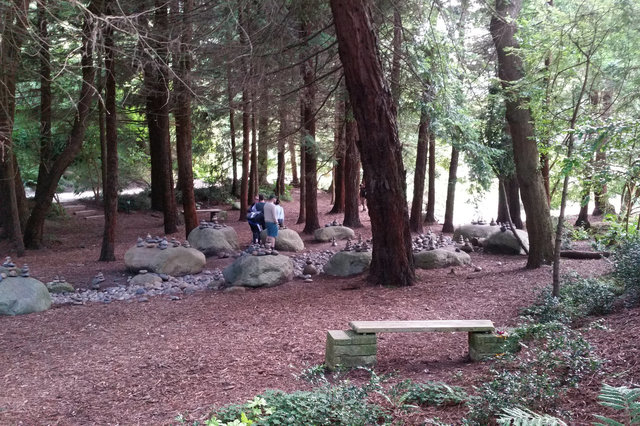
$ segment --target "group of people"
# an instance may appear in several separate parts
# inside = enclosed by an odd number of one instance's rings
[[[250,207],[247,216],[248,222],[252,231],[252,243],[260,243],[260,233],[265,228],[267,232],[266,243],[274,247],[279,228],[284,226],[284,209],[280,204],[280,200],[273,194],[269,195],[265,202],[264,194],[260,194],[254,198],[254,202]]]

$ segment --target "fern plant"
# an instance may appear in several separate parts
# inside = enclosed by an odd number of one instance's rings
[[[598,415],[594,416],[604,423],[593,423],[598,426],[617,426],[640,425],[640,388],[614,387],[604,384],[598,397],[601,405],[620,411],[624,418],[622,423],[604,416]]]
[[[515,408],[504,408],[502,414],[497,421],[498,425],[509,426],[567,426],[565,422],[553,416],[539,414],[527,409]]]

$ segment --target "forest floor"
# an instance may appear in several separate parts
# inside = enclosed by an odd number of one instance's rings
[[[317,276],[311,284],[296,280],[277,287],[237,293],[205,291],[171,301],[168,297],[151,297],[147,303],[131,302],[57,306],[45,312],[16,317],[0,317],[0,424],[44,425],[129,424],[171,424],[180,412],[192,419],[203,419],[213,406],[244,402],[267,389],[295,390],[311,388],[309,384],[295,377],[305,369],[323,363],[327,329],[348,329],[348,321],[384,319],[490,319],[500,328],[516,325],[520,308],[531,305],[539,289],[551,283],[551,267],[525,270],[526,257],[472,253],[472,262],[483,270],[467,267],[417,272],[417,284],[406,289],[368,286],[364,276],[346,279]],[[117,262],[98,262],[102,235],[102,219],[84,219],[73,215],[46,222],[45,248],[29,252],[16,263],[28,263],[34,277],[46,283],[61,274],[77,287],[88,287],[92,277],[101,270],[109,283],[126,283],[127,275],[122,258],[140,235],[162,235],[162,216],[149,211],[118,215]],[[418,381],[439,380],[473,391],[472,386],[486,381],[493,362],[469,362],[466,333],[386,334],[379,336],[377,373]],[[608,360],[600,374],[589,377],[563,399],[560,408],[574,414],[568,424],[591,424],[594,413],[604,413],[596,399],[604,377],[613,386],[637,384],[640,380],[640,347],[638,341],[640,310],[619,306],[613,314],[603,317],[604,328],[583,330],[598,355]],[[596,276],[610,272],[608,260],[567,260],[562,260],[562,272],[576,271],[583,276]],[[423,413],[457,425],[465,414],[465,407],[446,407]],[[241,244],[248,244],[251,236],[247,223],[238,221],[238,212],[232,210],[226,223],[237,230]],[[327,194],[319,194],[320,224],[342,219],[342,215],[326,215],[331,206]],[[298,216],[298,202],[284,202],[287,226],[301,233],[302,225],[293,224]],[[310,236],[302,236],[308,251],[330,249],[330,243],[315,244]],[[222,268],[233,260],[208,258],[207,269]],[[370,236],[370,222],[366,213],[361,213],[363,237]],[[6,241],[0,242],[0,257],[11,254],[10,246]],[[362,370],[346,375],[356,381],[366,379]],[[183,230],[174,236],[184,240]]]

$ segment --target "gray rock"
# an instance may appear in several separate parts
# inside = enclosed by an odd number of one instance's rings
[[[317,229],[314,233],[314,240],[321,242],[330,242],[334,236],[336,240],[341,240],[355,237],[355,232],[350,228],[343,226],[328,226]]]
[[[203,253],[193,248],[177,247],[170,247],[165,250],[161,250],[152,248],[143,248],[134,246],[125,253],[125,265],[128,270],[134,272],[144,269],[157,273],[178,276],[195,273],[198,273],[203,270],[206,263],[206,259]]]
[[[298,252],[303,251],[305,247],[303,242],[301,238],[297,232],[291,229],[279,229],[278,234],[275,241],[275,249],[277,250],[293,252]],[[266,243],[266,231],[262,231],[261,235],[261,239],[262,243]]]
[[[453,235],[453,240],[457,242],[460,236],[470,240],[474,238],[481,239],[487,238],[492,235],[500,232],[500,227],[487,225],[479,225],[465,224],[467,225],[462,225],[456,228]]]
[[[368,270],[372,259],[372,252],[339,251],[332,256],[324,267],[324,273],[328,275],[344,277],[356,275],[360,274]]]
[[[194,248],[199,250],[208,256],[218,255],[222,253],[231,253],[239,248],[237,235],[234,229],[230,227],[217,229],[213,228],[205,228],[195,227],[190,233],[188,237],[189,244]]]
[[[446,267],[467,265],[471,263],[471,259],[469,255],[463,251],[458,252],[442,248],[433,250],[414,253],[414,262],[416,268],[427,269],[436,269]]]
[[[292,279],[293,278],[294,266],[292,260],[288,257],[283,255],[273,256],[256,256],[244,255],[236,259],[233,263],[223,270],[223,274],[225,279],[228,284],[234,286],[257,287],[270,287],[279,285]]]
[[[51,296],[45,285],[41,282],[33,278],[27,277],[7,277],[0,282],[0,315],[17,315],[45,311],[51,307]]]
[[[141,286],[145,287],[148,285],[154,285],[162,283],[162,279],[159,275],[152,273],[145,273],[143,274],[139,274],[133,277],[128,283],[132,286]]]
[[[487,252],[505,254],[523,254],[525,253],[514,236],[511,230],[505,230],[507,231],[494,233],[483,241],[483,246]],[[527,249],[529,249],[529,245],[528,234],[522,230],[515,230]]]
[[[53,281],[46,284],[46,287],[50,293],[71,293],[75,292],[75,288],[69,283],[65,281]]]

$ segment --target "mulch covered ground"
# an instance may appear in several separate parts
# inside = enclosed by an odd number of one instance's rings
[[[192,419],[204,418],[212,406],[243,402],[268,388],[287,390],[308,389],[310,385],[294,377],[305,368],[323,363],[327,329],[346,329],[350,320],[400,319],[491,319],[499,328],[515,325],[519,308],[531,304],[537,290],[551,282],[551,269],[524,270],[525,257],[472,254],[473,263],[483,269],[478,273],[471,267],[418,272],[417,285],[399,289],[367,286],[363,277],[347,279],[316,277],[312,284],[296,280],[278,287],[238,293],[202,292],[175,301],[156,296],[146,303],[126,302],[55,307],[47,312],[0,319],[0,424],[170,424],[179,412]],[[104,272],[108,283],[126,281],[122,257],[138,236],[162,234],[162,218],[159,214],[138,212],[119,215],[118,262],[97,263],[102,235],[102,222],[73,216],[46,224],[46,249],[29,252],[16,263],[28,262],[33,276],[45,282],[59,274],[78,287],[87,286],[98,270]],[[376,372],[420,381],[441,380],[470,389],[470,385],[483,381],[492,363],[469,363],[466,333],[414,333],[380,335]],[[638,342],[640,310],[621,308],[603,319],[609,330],[593,330],[586,332],[597,353],[609,360],[603,374],[587,380],[563,402],[563,407],[575,412],[571,424],[591,424],[593,413],[604,413],[595,400],[604,376],[611,385],[630,385],[640,380],[640,349]],[[583,275],[598,275],[610,270],[607,260],[562,260],[562,271],[576,270]],[[228,223],[236,228],[243,244],[251,241],[248,224],[236,221],[238,212],[230,212]],[[454,407],[429,413],[456,424],[465,410]],[[293,224],[298,215],[296,202],[285,203],[288,225],[299,232],[303,226]],[[307,235],[304,239],[308,250],[325,250],[331,245],[313,243]],[[223,267],[232,260],[208,259],[207,268]],[[330,210],[327,196],[320,197],[320,212]],[[363,236],[370,235],[368,217],[363,213]],[[5,240],[0,243],[0,257],[11,253]],[[342,219],[340,215],[322,215],[321,223]],[[366,379],[361,371],[350,374],[354,380]]]

